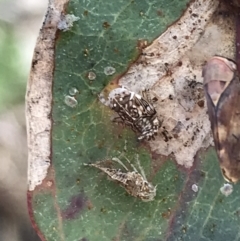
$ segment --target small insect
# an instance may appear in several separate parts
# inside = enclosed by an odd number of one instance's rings
[[[240,86],[239,77],[236,64],[231,60],[221,57],[215,56],[209,60],[203,69],[205,95],[207,100],[208,112],[214,139],[215,146],[223,176],[227,181],[236,183],[240,178]]]
[[[119,117],[115,118],[114,121],[123,123],[131,127],[135,132],[140,133],[138,137],[139,140],[147,139],[148,140],[154,139],[154,136],[157,135],[159,128],[161,124],[157,116],[157,113],[155,109],[152,104],[153,100],[150,99],[149,94],[146,90],[142,92],[142,96],[134,92],[130,91],[125,87],[122,86],[112,90],[109,94],[108,98],[109,102],[108,101],[108,106],[117,113]]]
[[[115,157],[110,160],[114,161],[120,164],[124,169],[124,170],[105,167],[101,164],[103,164],[109,161],[111,161],[109,160],[101,161],[95,163],[87,164],[83,164],[86,165],[96,167],[108,175],[111,179],[112,180],[116,182],[121,186],[131,195],[140,199],[145,202],[152,201],[156,195],[156,186],[154,186],[150,183],[147,180],[144,171],[140,165],[139,161],[137,159],[138,163],[138,164],[141,174],[138,172],[136,168],[132,165],[128,159],[127,159],[133,169],[133,171],[129,171],[128,168],[117,158]]]

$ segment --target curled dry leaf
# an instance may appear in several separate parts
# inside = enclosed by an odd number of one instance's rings
[[[240,124],[239,120],[240,112],[240,83],[236,65],[233,61],[220,57],[212,57],[207,63],[203,69],[204,85],[206,96],[209,116],[214,139],[215,146],[218,156],[222,173],[226,180],[232,182],[237,182],[240,178]]]

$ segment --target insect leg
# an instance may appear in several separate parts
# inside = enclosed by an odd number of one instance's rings
[[[149,90],[150,89],[146,89],[142,91],[142,97],[145,99],[151,104],[155,103],[155,102],[159,100],[155,97],[152,98],[150,95]]]
[[[112,122],[115,122],[120,124],[124,124],[124,123],[123,119],[119,116],[115,117],[112,118]]]
[[[147,101],[151,103],[151,97],[150,99],[149,89],[144,89],[141,93],[142,97],[147,100]]]

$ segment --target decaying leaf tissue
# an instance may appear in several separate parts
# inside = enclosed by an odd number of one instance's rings
[[[141,167],[139,161],[138,162],[139,167],[141,174],[140,174],[134,166],[128,161],[131,166],[133,169],[133,171],[129,171],[127,167],[117,158],[116,157],[109,160],[101,161],[95,162],[97,163],[85,164],[86,165],[96,167],[108,175],[111,179],[112,180],[116,182],[126,190],[126,192],[133,196],[138,198],[145,202],[152,201],[156,195],[156,187],[151,184],[151,183],[147,181],[144,171]],[[120,169],[110,168],[103,165],[107,163],[107,162],[111,162],[113,161],[119,163],[125,170],[124,172]]]
[[[211,128],[213,133],[215,146],[218,156],[223,175],[227,181],[236,183],[240,178],[240,119],[239,121],[240,113],[240,84],[236,64],[231,60],[221,57],[212,57],[207,63],[203,69],[204,86],[207,102],[209,118],[211,123]]]

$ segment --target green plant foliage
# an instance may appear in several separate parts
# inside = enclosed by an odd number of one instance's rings
[[[105,241],[109,240],[120,241],[200,240],[238,240],[239,226],[239,213],[238,209],[239,197],[238,185],[234,186],[234,193],[226,198],[219,190],[223,183],[215,153],[213,149],[196,159],[194,167],[188,170],[178,167],[173,160],[167,159],[150,152],[148,146],[138,141],[134,132],[129,128],[124,128],[111,122],[110,118],[112,113],[109,109],[101,104],[98,99],[98,93],[115,77],[124,72],[135,59],[139,53],[136,47],[140,38],[150,42],[166,30],[167,26],[179,18],[186,7],[187,1],[169,1],[165,0],[157,1],[130,1],[126,0],[112,1],[75,1],[71,0],[68,7],[68,12],[80,18],[69,31],[61,32],[57,41],[56,50],[53,96],[53,131],[52,164],[48,179],[54,179],[52,189],[43,185],[35,190],[32,199],[32,208],[35,221],[46,240]],[[137,154],[149,180],[157,187],[157,194],[153,202],[144,202],[126,194],[125,190],[115,183],[108,180],[104,174],[95,168],[83,165],[83,163],[95,162],[110,157],[118,157],[124,154],[135,166],[135,159]],[[117,71],[111,76],[104,74],[104,68],[109,66],[114,67]],[[88,78],[89,72],[93,72],[97,75],[93,81]],[[193,183],[199,187],[198,193],[192,190]]]

